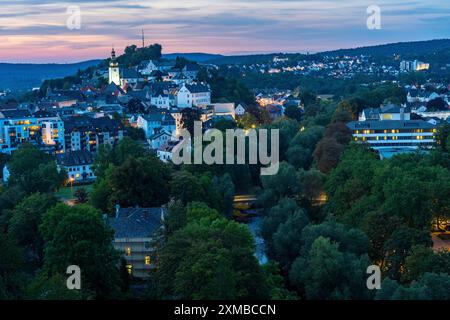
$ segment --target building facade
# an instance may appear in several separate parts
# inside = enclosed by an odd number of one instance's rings
[[[157,241],[162,236],[160,232],[164,229],[163,224],[165,213],[165,208],[124,208],[116,207],[116,213],[114,218],[109,218],[108,223],[115,232],[113,244],[115,249],[122,253],[122,255],[126,262],[126,267],[129,274],[137,278],[145,278],[149,277],[149,272],[155,268],[157,259]]]

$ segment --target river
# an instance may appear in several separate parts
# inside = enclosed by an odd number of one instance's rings
[[[263,217],[261,216],[255,216],[257,217],[252,217],[247,224],[255,240],[256,250],[255,255],[261,265],[262,265],[268,262],[268,259],[265,252],[265,246],[264,239],[261,237],[260,232],[260,227]]]

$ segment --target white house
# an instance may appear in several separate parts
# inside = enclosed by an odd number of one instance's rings
[[[197,77],[199,70],[199,66],[196,64],[187,64],[183,69],[182,71],[184,75],[188,78],[192,80],[195,80]]]
[[[156,150],[160,149],[163,145],[167,144],[172,138],[172,134],[169,132],[163,129],[162,129],[157,132],[151,136],[149,137],[148,142],[151,148],[151,149]]]
[[[171,133],[176,130],[175,120],[170,114],[160,113],[154,113],[147,115],[140,115],[137,120],[137,127],[143,129],[146,134],[146,138],[149,138],[158,131],[158,129],[162,128]]]
[[[196,84],[194,85],[183,83],[182,87],[178,90],[177,95],[177,106],[180,108],[190,108],[194,106],[201,107],[205,107],[211,103],[211,93],[210,89],[206,86],[201,84]]]
[[[170,95],[166,94],[168,95],[158,94],[160,95],[151,96],[150,101],[151,99],[151,105],[153,105],[161,109],[170,109],[171,105],[171,100]]]
[[[93,154],[89,151],[85,150],[80,150],[76,151],[73,151],[62,154],[57,154],[57,163],[59,169],[64,168],[68,175],[69,183],[81,183],[94,181],[96,177],[93,171],[92,166],[94,162]]]
[[[235,111],[236,116],[243,116],[246,112],[246,108],[245,104],[241,103],[236,106]]]
[[[153,60],[147,60],[149,61],[144,61],[140,64],[139,69],[140,73],[143,75],[147,76],[151,74],[154,71],[158,70],[157,66],[157,62]]]

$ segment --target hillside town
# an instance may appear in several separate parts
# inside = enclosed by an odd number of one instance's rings
[[[145,291],[168,280],[158,280],[159,275],[172,274],[173,264],[166,262],[180,253],[178,243],[172,244],[170,239],[189,226],[188,219],[223,219],[223,223],[249,226],[247,256],[253,269],[245,271],[258,278],[270,259],[278,261],[273,272],[282,274],[301,272],[293,269],[301,258],[292,243],[303,245],[297,229],[283,237],[283,228],[303,228],[309,232],[316,227],[341,231],[339,237],[351,239],[351,232],[343,227],[365,228],[365,222],[351,217],[355,210],[364,218],[367,210],[373,210],[381,204],[378,200],[363,193],[372,188],[379,191],[384,171],[392,168],[401,180],[396,159],[405,159],[405,163],[418,161],[415,157],[435,156],[437,151],[445,159],[447,143],[442,136],[450,125],[450,82],[429,80],[420,84],[396,80],[374,82],[369,86],[361,85],[359,94],[344,99],[332,94],[316,95],[301,86],[294,90],[242,90],[238,82],[220,76],[220,66],[177,58],[175,61],[159,58],[122,62],[128,55],[118,56],[114,48],[103,64],[85,72],[79,71],[77,82],[67,79],[56,85],[51,79],[32,94],[33,100],[19,102],[9,99],[9,91],[0,96],[0,151],[2,155],[3,190],[14,190],[19,185],[34,192],[30,197],[43,197],[39,192],[54,192],[60,204],[53,208],[54,200],[49,200],[48,210],[99,210],[102,222],[113,232],[109,242],[120,256],[120,269],[127,274],[121,283],[128,283],[126,289],[120,289],[133,298],[161,298],[165,295]],[[181,129],[188,129],[190,120],[201,121],[204,131],[214,129],[242,128],[247,133],[261,128],[280,129],[281,169],[274,177],[260,177],[251,166],[228,166],[225,170],[214,165],[211,169],[178,167],[172,163],[173,151],[182,142]],[[400,75],[401,73],[425,73],[429,66],[417,60],[400,62],[397,67],[378,66],[369,62],[369,57],[325,57],[324,62],[303,61],[295,66],[289,66],[289,58],[275,57],[270,65],[239,65],[239,63],[225,68],[256,69],[267,75],[286,72],[314,75],[316,71],[332,82],[336,78],[351,79],[357,73]],[[401,208],[390,233],[393,238],[397,229],[410,234],[424,233],[424,238],[413,242],[430,248],[430,258],[449,250],[450,221],[444,206],[424,208],[429,214],[425,219],[411,218]],[[399,280],[404,262],[394,266],[395,251],[371,246],[370,258]],[[284,284],[276,284],[277,297],[291,299],[303,289],[305,280],[286,280],[289,291]],[[445,203],[447,180],[435,179],[435,171],[441,168],[430,167],[427,183],[442,183],[435,187],[443,191],[435,201]],[[37,167],[28,162],[29,172],[20,177],[22,157],[38,157]],[[350,191],[362,188],[360,199],[336,191],[346,182]],[[196,298],[196,292],[168,287],[169,295],[181,292],[181,298]],[[374,177],[363,183],[359,175],[365,165],[380,168],[367,173]],[[399,192],[406,190],[393,188],[392,193],[377,195],[392,205]],[[250,288],[250,293],[239,298],[269,297],[269,292]],[[118,296],[98,288],[83,294],[101,297]],[[36,173],[37,180],[52,177],[45,185],[34,186],[34,170],[47,168]],[[376,223],[384,223],[384,212],[369,211]],[[373,298],[356,284],[355,298]],[[369,256],[350,256],[356,265]],[[41,253],[29,247],[31,261]],[[348,182],[336,176],[347,170]],[[322,214],[333,216],[336,213],[338,220],[320,218]],[[219,95],[217,91],[229,85],[231,90]],[[357,241],[364,242],[363,228]],[[352,201],[359,204],[354,208],[347,205]],[[392,208],[383,205],[381,209],[391,212]],[[310,292],[312,298],[323,298]],[[13,200],[3,200],[8,206]],[[114,269],[119,263],[108,265]],[[56,166],[56,172],[48,168]]]

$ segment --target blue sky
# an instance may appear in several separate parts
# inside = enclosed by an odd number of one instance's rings
[[[304,0],[149,0],[145,1],[123,0],[94,1],[0,0],[0,61],[21,62],[70,62],[107,56],[113,44],[120,52],[127,45],[140,42],[141,27],[145,30],[148,43],[161,42],[165,52],[206,52],[228,54],[266,52],[311,52],[393,42],[450,38],[450,0]],[[373,3],[381,8],[381,30],[368,30],[366,26],[367,15],[366,8]],[[68,6],[78,6],[81,11],[81,30],[71,30],[67,28]]]

